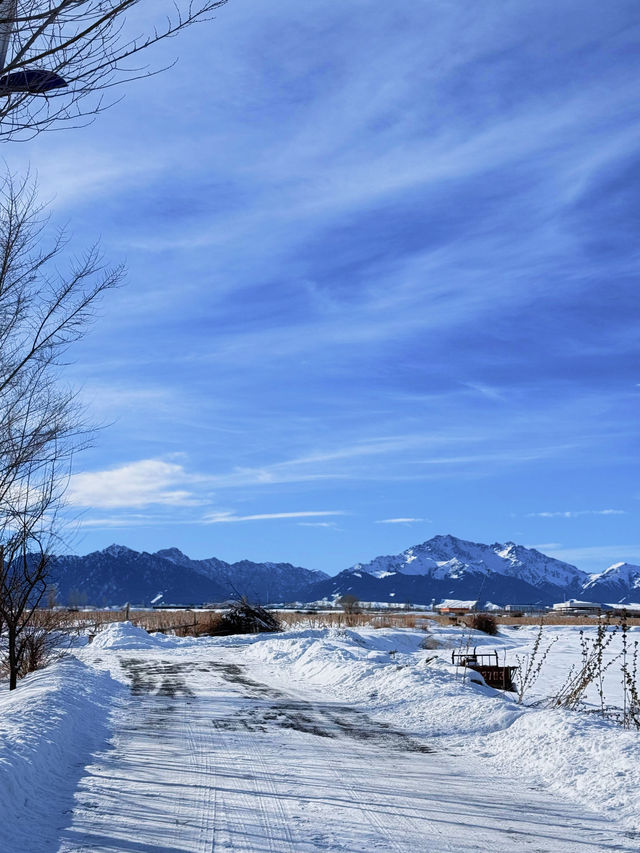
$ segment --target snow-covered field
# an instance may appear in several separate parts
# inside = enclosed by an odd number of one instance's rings
[[[465,642],[497,648],[510,662],[531,652],[536,628],[504,629],[497,638],[434,624],[430,634],[440,648],[423,650],[424,631],[404,629],[306,629],[270,635],[195,640],[152,635],[127,624],[115,624],[69,657],[21,682],[17,691],[0,693],[0,850],[4,853],[66,853],[91,850],[147,853],[234,851],[350,851],[591,851],[640,849],[640,735],[587,714],[517,704],[513,697],[470,680],[450,664],[451,649]],[[579,631],[566,627],[546,629],[545,637],[558,636],[529,701],[554,694],[579,654]],[[612,666],[605,687],[613,703],[620,684]],[[628,639],[640,639],[637,627]]]

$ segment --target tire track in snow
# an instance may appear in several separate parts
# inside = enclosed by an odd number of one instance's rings
[[[213,761],[202,730],[208,717],[205,711],[200,708],[201,703],[197,700],[184,702],[182,710],[182,718],[188,754],[191,758],[191,770],[194,780],[193,788],[197,793],[197,814],[195,820],[198,830],[195,853],[212,853],[215,848],[215,833],[217,789]],[[197,718],[197,728],[193,723],[194,711]]]
[[[400,817],[390,814],[384,803],[367,801],[360,790],[370,768],[400,749],[417,756],[433,751],[417,743],[406,735],[382,724],[375,723],[365,715],[338,703],[317,704],[290,693],[286,694],[252,678],[239,666],[216,665],[216,669],[244,698],[243,705],[233,719],[224,718],[215,721],[223,734],[234,738],[237,752],[251,756],[251,763],[259,765],[262,771],[260,780],[274,797],[282,826],[286,828],[291,821],[306,826],[306,837],[298,839],[294,852],[311,843],[316,850],[355,850],[326,829],[340,811],[346,816],[356,806],[362,817],[359,832],[363,834],[362,823],[371,826],[366,833],[366,851],[381,850],[397,853],[414,853],[424,841],[425,822],[416,822],[406,812]],[[295,747],[286,759],[290,784],[296,772],[296,755],[313,754],[315,762],[326,767],[334,783],[330,786],[333,805],[327,816],[315,825],[302,813],[295,816],[282,805],[291,801],[291,795],[281,792],[273,781],[274,773],[264,754],[269,735],[277,735],[279,728],[283,728]],[[293,787],[299,791],[299,804],[304,802],[305,780],[301,779]],[[442,833],[432,823],[428,828],[436,837]],[[412,841],[403,844],[398,838],[406,837],[409,828]],[[345,768],[356,763],[357,773]],[[378,810],[385,814],[387,822],[379,816]],[[387,750],[381,756],[381,745]]]
[[[353,838],[354,846],[327,846],[324,835],[317,835],[321,849],[380,850],[404,853],[427,850],[431,853],[522,850],[531,853],[594,853],[636,850],[619,828],[599,816],[543,791],[533,794],[519,780],[488,775],[481,762],[442,754],[423,756],[413,748],[411,738],[393,731],[387,749],[381,749],[385,740],[374,730],[361,737],[351,737],[351,731],[359,713],[355,708],[348,709],[353,715],[344,726],[335,718],[345,709],[338,703],[297,698],[274,687],[273,694],[281,699],[288,695],[286,706],[304,710],[305,723],[294,732],[298,741],[315,739],[315,760],[332,771],[335,791],[344,791],[376,830],[379,838],[363,847]],[[387,773],[386,800],[384,786],[366,785],[372,768],[378,768],[376,779]],[[259,697],[269,692],[269,686],[253,681],[253,693]],[[338,723],[337,738],[330,741],[330,722]],[[366,714],[359,716],[364,726],[374,723]],[[252,680],[245,674],[239,683],[251,684]],[[404,784],[410,775],[414,777],[411,784]],[[415,810],[421,817],[415,818],[410,811]],[[336,755],[341,742],[343,753]],[[262,721],[270,716],[257,715]],[[312,732],[314,721],[318,731]]]
[[[234,729],[214,718],[210,724],[216,735],[217,755],[232,789],[219,790],[218,795],[223,804],[222,811],[226,813],[227,828],[218,827],[215,834],[226,836],[226,843],[222,845],[223,849],[251,850],[250,847],[235,845],[232,826],[237,826],[240,822],[229,817],[232,811],[254,815],[259,812],[258,822],[262,839],[268,844],[269,853],[297,853],[301,849],[294,838],[290,828],[292,817],[283,803],[281,794],[273,777],[275,771],[265,758],[264,752],[267,747],[259,733],[247,730],[244,734],[240,728]],[[245,834],[242,829],[236,834],[241,836]],[[246,790],[244,785],[250,786],[251,790]]]
[[[428,826],[416,820],[404,809],[401,814],[393,814],[383,796],[374,798],[370,783],[372,767],[385,767],[374,778],[380,781],[390,769],[395,770],[404,756],[410,761],[420,760],[417,755],[425,755],[424,761],[431,760],[425,756],[432,751],[417,744],[409,737],[372,721],[365,715],[358,715],[354,709],[346,709],[341,705],[327,712],[327,704],[320,705],[296,695],[295,702],[308,709],[308,715],[335,725],[336,740],[324,741],[317,747],[321,753],[325,751],[324,762],[330,770],[334,780],[334,790],[344,792],[341,798],[356,805],[373,830],[376,839],[369,842],[369,850],[395,851],[395,853],[413,853],[428,835],[437,837],[442,835],[440,829],[432,823]],[[364,727],[358,736],[354,736],[354,727],[359,723]],[[368,785],[369,799],[363,795],[363,784]],[[446,842],[438,848],[443,851],[451,849]],[[344,720],[345,709],[353,715]]]
[[[115,714],[112,721],[115,731],[111,747],[96,756],[76,794],[78,804],[74,810],[71,825],[63,833],[59,853],[90,850],[102,853],[146,849],[167,853],[211,853],[213,846],[215,811],[215,788],[210,747],[209,713],[193,692],[174,663],[160,660],[123,659],[124,670],[130,673],[131,697]]]

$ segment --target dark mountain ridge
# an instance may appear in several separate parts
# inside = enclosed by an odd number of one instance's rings
[[[231,564],[217,558],[193,560],[174,547],[153,553],[138,552],[117,544],[85,556],[58,556],[51,559],[50,577],[61,603],[87,603],[97,605],[115,605],[127,602],[140,605],[159,604],[194,605],[244,596],[262,604],[330,600],[349,593],[364,601],[428,604],[447,598],[478,600],[482,603],[548,605],[571,598],[581,598],[602,603],[629,603],[640,600],[640,567],[622,563],[614,565],[599,575],[590,575],[572,565],[512,542],[485,545],[448,536],[436,536],[397,555],[378,557],[365,564],[357,564],[333,577],[287,563],[240,561]]]
[[[256,563],[246,561],[230,564],[218,559],[192,560],[175,548],[152,553],[135,551],[124,546],[112,545],[105,549],[82,556],[52,556],[49,572],[50,585],[56,587],[58,602],[65,604],[117,605],[127,602],[148,606],[152,603],[192,605],[208,602],[220,602],[243,595],[254,601],[269,603],[296,600],[311,585],[329,577],[324,573],[309,570],[286,563]]]

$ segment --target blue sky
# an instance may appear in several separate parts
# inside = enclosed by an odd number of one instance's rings
[[[7,148],[6,161],[17,170],[32,162],[44,198],[52,200],[53,224],[68,223],[74,251],[100,237],[108,260],[128,263],[127,286],[109,297],[68,372],[100,430],[93,448],[78,457],[69,491],[70,549],[83,553],[116,541],[146,551],[176,545],[192,556],[287,561],[332,572],[446,532],[485,543],[513,539],[597,572],[619,559],[640,562],[638,450],[638,417],[640,408],[638,250],[639,15],[636,2],[427,2],[387,4],[372,0],[262,4],[231,0],[212,23],[194,28],[155,52],[152,63],[179,55],[179,64],[163,76],[128,86],[125,99],[90,125]]]

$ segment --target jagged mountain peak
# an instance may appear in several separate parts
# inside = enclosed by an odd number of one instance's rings
[[[640,565],[633,564],[626,562],[619,562],[613,564],[603,571],[604,572],[599,576],[603,578],[606,576],[615,575],[621,576],[640,575]]]
[[[161,557],[169,560],[175,563],[179,564],[187,562],[191,562],[190,558],[185,555],[181,550],[176,547],[171,547],[166,549],[162,549],[155,552],[155,556]]]
[[[361,563],[351,569],[384,578],[394,571],[409,575],[425,575],[438,580],[459,580],[467,576],[485,576],[496,574],[524,581],[534,586],[549,584],[569,590],[581,587],[589,577],[575,566],[545,555],[538,551],[510,541],[488,545],[459,538],[451,534],[435,536],[424,542],[410,547],[400,554],[377,557],[368,564]]]
[[[135,555],[139,553],[125,546],[115,543],[114,543],[99,552],[100,553],[115,558],[121,558],[127,556]]]
[[[323,573],[284,563],[267,562],[257,563],[246,560],[231,564],[213,557],[202,560],[191,559],[175,546],[154,552],[136,551],[123,545],[113,544],[104,549],[84,556],[56,556],[51,561],[50,582],[57,587],[61,602],[79,596],[91,604],[117,604],[125,601],[145,605],[159,602],[187,605],[210,602],[220,602],[240,595],[262,603],[282,603],[304,599],[307,587],[329,577]]]
[[[608,567],[605,571],[598,575],[592,575],[584,589],[593,597],[601,601],[625,603],[636,602],[640,597],[640,566],[625,562],[618,562]]]

